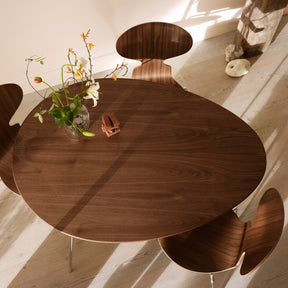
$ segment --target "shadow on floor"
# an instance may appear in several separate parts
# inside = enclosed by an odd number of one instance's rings
[[[73,273],[68,273],[68,245],[69,237],[54,229],[49,235],[13,280],[9,285],[8,288],[13,288],[17,287],[26,288],[46,288],[57,287],[61,288],[82,287],[88,287],[102,267],[117,248],[118,244],[114,244],[94,243],[85,241],[77,240],[73,251]],[[83,242],[80,246],[78,241]]]

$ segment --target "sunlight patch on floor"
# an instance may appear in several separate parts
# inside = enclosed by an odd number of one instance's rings
[[[134,242],[132,243],[122,243],[118,245],[114,252],[109,258],[103,266],[102,269],[98,272],[96,276],[90,284],[91,285],[88,286],[92,288],[97,287],[97,283],[104,283],[106,278],[109,282],[109,276],[107,278],[107,275],[111,275],[117,270],[120,265],[124,266],[129,264],[131,261],[137,254],[146,244],[146,242]],[[127,250],[129,250],[129,254],[127,254]]]
[[[152,266],[157,260],[162,253],[162,251],[160,250],[153,260],[144,270],[138,278],[134,283],[131,288],[136,288],[137,286],[137,285],[142,278],[146,273]]]
[[[181,283],[186,283],[187,285],[187,279],[193,277],[193,274],[197,279],[197,274],[183,268],[173,262],[171,262],[162,273],[158,279],[155,282],[151,288],[155,287],[160,288],[167,288],[167,283],[178,283],[178,279],[179,279],[179,286],[176,287],[185,287],[180,284]],[[191,282],[192,284],[192,279]]]
[[[240,270],[241,266],[239,265],[234,271],[233,276],[232,274],[230,278],[228,281],[225,287],[228,288],[238,288],[249,287],[249,283],[250,283],[254,276],[255,272],[251,273],[247,275],[243,276],[240,274]]]
[[[277,74],[287,66],[287,55],[279,54],[280,56],[275,55],[275,51],[272,49],[260,56],[256,63],[251,66],[248,77],[243,76],[237,86],[223,104],[224,108],[232,108],[233,112],[249,124],[254,120],[258,113],[263,113],[267,108],[267,103],[272,103],[271,98],[275,96],[274,90],[281,77]],[[273,73],[263,73],[259,74],[259,70],[258,66],[260,62],[260,57],[262,62],[265,62],[267,66],[270,66],[270,70],[274,70]],[[235,108],[235,102],[239,103]],[[273,56],[273,61],[270,60]]]
[[[48,225],[31,213],[24,211],[28,208],[22,199],[9,190],[2,187],[2,183],[0,183],[0,196],[6,195],[6,200],[1,197],[1,210],[7,211],[4,218],[2,216],[0,225],[1,229],[0,233],[3,244],[0,261],[0,280],[1,278],[0,287],[8,287],[9,284],[25,266],[25,265],[53,229]],[[25,223],[24,230],[21,231],[21,220],[25,222],[28,218],[31,222],[29,224]],[[14,235],[19,233],[16,239],[13,239]],[[8,250],[5,250],[6,246]],[[8,194],[3,194],[7,192]],[[28,215],[23,215],[23,213]]]
[[[1,284],[4,287],[8,287],[9,283],[13,280],[29,260],[32,256],[49,234],[53,228],[48,227],[48,225],[43,225],[37,221],[27,227],[21,234],[17,239],[0,259],[0,274]],[[37,234],[34,232],[37,231]],[[9,271],[9,273],[5,272]]]
[[[266,149],[268,150],[273,147],[274,142],[276,139],[279,133],[278,129],[274,129],[276,130],[273,130],[271,134],[268,137],[264,143],[263,143]]]

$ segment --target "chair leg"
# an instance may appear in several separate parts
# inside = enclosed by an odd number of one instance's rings
[[[68,255],[68,263],[69,267],[68,268],[68,272],[71,273],[73,268],[72,265],[72,260],[73,244],[73,237],[70,236],[69,239],[69,245],[68,250],[69,248]]]
[[[214,288],[214,284],[215,280],[213,273],[210,273],[210,276],[211,288]]]

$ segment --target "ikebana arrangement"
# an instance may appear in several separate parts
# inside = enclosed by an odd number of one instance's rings
[[[54,118],[56,124],[59,128],[64,124],[66,129],[71,130],[74,135],[95,136],[94,133],[86,131],[89,126],[89,114],[86,107],[83,105],[84,99],[91,99],[93,102],[93,107],[95,107],[99,99],[100,91],[100,84],[93,79],[93,69],[91,57],[91,51],[95,45],[88,40],[90,32],[90,28],[87,33],[82,33],[81,37],[84,42],[88,56],[88,60],[82,57],[78,58],[77,53],[71,48],[68,49],[68,55],[67,53],[68,62],[61,66],[61,87],[57,89],[48,84],[45,80],[38,76],[34,77],[34,82],[38,84],[41,83],[45,84],[51,91],[47,97],[51,99],[51,105],[48,110],[40,108],[39,112],[35,113],[34,117],[38,118],[41,123],[43,123],[43,117],[46,113],[51,114]],[[43,66],[45,58],[41,57],[33,56],[26,59],[27,63],[26,72],[27,81],[37,94],[44,99],[46,99],[32,84],[29,78],[29,67],[32,62],[36,62],[42,64]],[[122,63],[121,66],[117,65],[113,71],[105,76],[106,77],[112,75],[113,79],[117,81],[116,71],[124,70],[123,76],[127,73],[128,69],[126,64]],[[73,84],[80,83],[78,91],[68,89],[71,84],[71,80]],[[64,80],[64,73],[68,73],[69,77]],[[88,63],[88,69],[86,67]]]

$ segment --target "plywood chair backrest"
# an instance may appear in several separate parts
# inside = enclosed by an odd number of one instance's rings
[[[12,168],[12,157],[13,145],[19,130],[20,126],[17,124],[13,126],[10,126],[9,123],[12,117],[19,106],[22,100],[23,96],[23,92],[21,88],[16,84],[5,84],[0,86],[0,176],[1,178],[8,188],[17,193],[18,193],[13,177]]]
[[[166,59],[184,54],[192,48],[193,41],[191,35],[184,29],[174,24],[161,22],[149,22],[132,27],[122,34],[118,39],[116,45],[117,52],[122,56],[126,58],[142,60],[147,59]]]
[[[235,267],[237,264],[240,257],[244,233],[245,235],[246,224],[240,220],[232,210],[207,224],[190,231],[170,237],[164,238],[159,240],[160,245],[169,258],[181,266],[187,269],[198,272],[204,272],[208,273],[221,271]]]
[[[247,228],[242,249],[246,253],[240,270],[241,275],[244,275],[253,271],[270,255],[277,244],[280,238],[283,229],[284,221],[284,208],[282,199],[278,191],[273,188],[271,188],[265,192],[259,204],[252,226]]]
[[[122,34],[118,39],[116,45],[117,52],[122,56],[126,58],[140,60],[143,64],[133,69],[132,78],[170,85],[177,87],[181,87],[172,77],[171,67],[163,62],[164,60],[173,57],[186,53],[192,47],[193,41],[191,35],[182,28],[174,24],[161,22],[149,22],[132,27]]]

